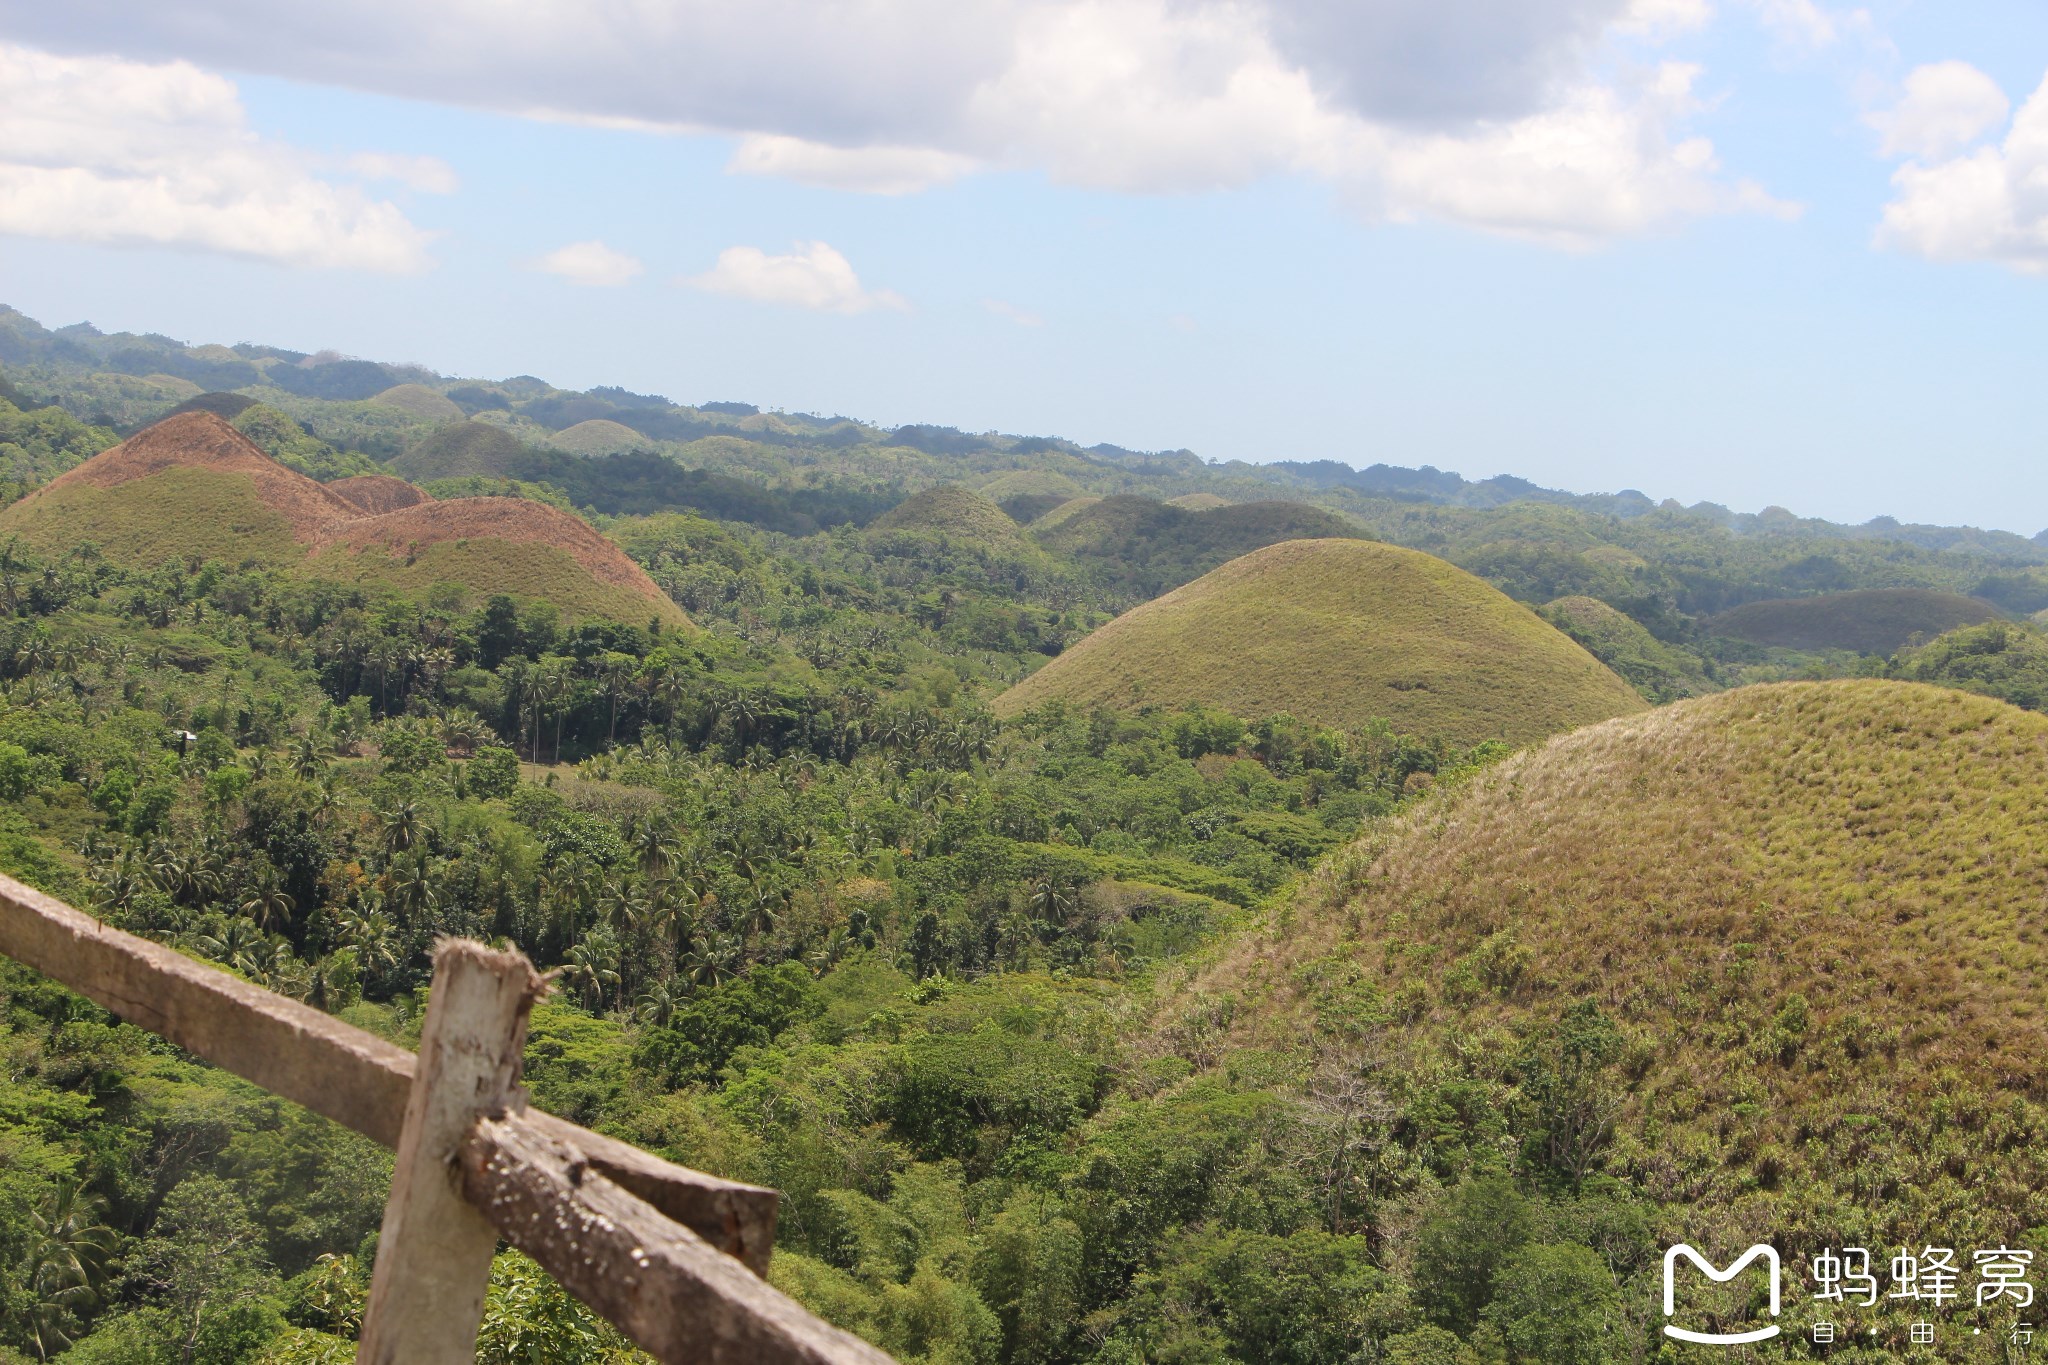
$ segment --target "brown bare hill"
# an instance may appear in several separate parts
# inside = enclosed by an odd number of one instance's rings
[[[1716,615],[1706,622],[1709,632],[1762,645],[1807,651],[1844,650],[1867,654],[1891,654],[1919,638],[1927,640],[1958,628],[2000,618],[2000,612],[1988,602],[1956,594],[1920,589],[1872,589],[1752,602]]]
[[[1593,1001],[1620,1031],[1619,1054],[1599,1093],[1613,1115],[1612,1141],[1575,1154],[1686,1210],[1686,1227],[1720,1229],[1724,1247],[1791,1235],[1788,1257],[1848,1228],[1875,1245],[1919,1241],[1928,1222],[1959,1246],[2001,1245],[2048,1220],[2048,1020],[2039,985],[2048,971],[2042,900],[2048,865],[2039,812],[2048,808],[2048,718],[1997,701],[1921,684],[1854,680],[1747,687],[1584,728],[1512,757],[1333,856],[1268,927],[1237,942],[1194,990],[1211,1017],[1231,1017],[1214,993],[1233,992],[1241,1043],[1281,1050],[1352,1030],[1377,1037],[1376,1076],[1413,1079],[1385,1097],[1393,1113],[1507,1113],[1517,1105],[1518,1064],[1567,1011]],[[1445,1118],[1428,1140],[1477,1146],[1493,1139]]]
[[[143,565],[188,558],[251,562],[411,593],[450,584],[477,598],[497,592],[554,602],[570,619],[596,615],[623,622],[685,623],[682,612],[623,552],[583,520],[545,505],[514,499],[481,498],[434,502],[401,480],[371,475],[323,485],[271,459],[216,413],[193,410],[166,419],[71,471],[0,513],[0,536],[14,534],[38,549],[61,553],[89,541],[115,562]]]
[[[275,461],[218,414],[197,409],[170,416],[59,477],[25,501],[67,501],[82,489],[112,489],[178,470],[199,471],[247,478],[261,506],[285,520],[296,539],[311,540],[329,523],[359,516],[355,505],[315,481]]]
[[[1500,739],[1518,744],[1647,707],[1645,700],[1585,650],[1520,604],[1464,570],[1417,551],[1360,539],[1289,541],[1247,554],[1103,626],[994,701],[996,713],[1009,716],[1056,700],[1081,708],[1207,705],[1250,719],[1283,712],[1329,727],[1356,728],[1383,717],[1401,730],[1469,743]]]
[[[326,487],[355,506],[360,514],[373,516],[396,511],[431,501],[431,495],[404,480],[386,475],[360,475],[330,482]]]
[[[475,542],[497,542],[507,545],[545,546],[561,552],[597,583],[644,598],[640,611],[678,624],[683,615],[645,572],[611,541],[578,517],[542,503],[516,498],[479,497],[427,502],[381,515],[336,524],[320,542],[317,562],[334,564],[333,550],[357,556],[376,549],[390,560],[413,560],[436,545],[467,549]],[[552,593],[530,592],[525,595],[559,597],[561,587]]]

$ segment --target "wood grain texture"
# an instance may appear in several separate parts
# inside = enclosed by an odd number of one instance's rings
[[[492,950],[470,940],[450,940],[439,943],[417,1068],[397,1151],[357,1356],[358,1365],[471,1365],[498,1236],[490,1222],[463,1195],[456,1166],[460,1150],[478,1117],[523,1110],[522,1061],[530,1009],[547,986],[522,952]]]
[[[887,1365],[890,1357],[852,1335],[823,1322],[692,1232],[600,1173],[575,1147],[560,1141],[525,1115],[480,1119],[461,1155],[463,1190],[511,1244],[529,1255],[573,1293],[666,1365]]]
[[[394,1149],[398,1145],[416,1066],[415,1054],[306,1005],[271,992],[149,940],[128,934],[5,876],[0,876],[0,952],[79,992],[122,1018],[264,1088]],[[627,1144],[537,1113],[532,1119],[553,1137],[583,1150],[594,1167],[760,1274],[766,1275],[778,1215],[778,1192],[679,1167]]]

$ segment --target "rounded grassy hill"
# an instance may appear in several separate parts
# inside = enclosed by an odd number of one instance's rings
[[[437,421],[461,421],[464,416],[462,409],[440,392],[416,383],[406,383],[389,388],[377,394],[372,401],[404,411],[416,416]]]
[[[995,700],[998,714],[1014,714],[1056,700],[1083,707],[1211,705],[1249,718],[1284,712],[1327,726],[1356,727],[1382,717],[1401,730],[1471,743],[1500,738],[1518,744],[1646,707],[1645,701],[1580,646],[1484,581],[1419,551],[1359,540],[1299,540],[1257,550],[1110,622]]]
[[[1706,623],[1709,632],[1762,645],[1809,651],[1844,650],[1869,654],[1891,654],[1917,638],[1930,639],[1955,629],[1999,618],[2000,613],[1990,603],[1961,595],[1921,589],[1870,589],[1752,602],[1711,617]]]
[[[1593,1166],[1627,1178],[1733,1248],[1768,1238],[1790,1253],[1816,1242],[1919,1245],[1928,1236],[1987,1247],[2048,1223],[2048,936],[2043,933],[2048,872],[2048,718],[1990,699],[1918,684],[1860,680],[1747,687],[1584,728],[1517,755],[1375,832],[1324,864],[1286,915],[1234,947],[1207,983],[1260,1002],[1237,1013],[1261,1046],[1285,1046],[1338,1023],[1330,980],[1369,981],[1386,1075],[1458,1075],[1472,1113],[1529,1103],[1516,1057],[1588,1000],[1619,1030],[1601,1087],[1615,1127]]]
[[[508,476],[523,468],[527,449],[514,434],[489,423],[472,419],[443,426],[386,463],[389,470],[395,475],[418,482],[469,476]]]
[[[598,418],[583,421],[553,434],[548,440],[558,448],[583,456],[603,456],[646,447],[651,444],[647,437],[627,426],[609,419]]]
[[[1022,547],[1024,543],[1015,522],[990,499],[960,485],[942,484],[915,494],[870,523],[870,531],[937,535],[1007,547]]]

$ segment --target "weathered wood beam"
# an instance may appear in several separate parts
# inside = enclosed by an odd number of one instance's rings
[[[666,1365],[889,1365],[890,1357],[852,1335],[826,1324],[695,1234],[611,1180],[577,1149],[525,1114],[480,1119],[461,1153],[463,1191],[512,1245],[527,1253],[571,1292]]]
[[[163,945],[122,932],[12,879],[0,875],[0,952],[83,994],[126,1021],[157,1034],[231,1072],[390,1147],[397,1145],[413,1075],[413,1054],[308,1006],[193,960]]]
[[[457,1167],[460,1149],[479,1116],[524,1110],[525,1098],[520,1082],[528,1015],[547,985],[522,953],[495,951],[471,940],[446,940],[436,947],[433,983],[382,1227],[357,1356],[358,1365],[472,1365],[497,1238],[493,1225],[462,1194]]]
[[[149,940],[120,931],[10,878],[0,875],[0,952],[79,992],[116,1014],[256,1084],[394,1149],[399,1142],[416,1067],[414,1054],[297,1001],[273,993]],[[532,1122],[561,1142],[577,1147],[596,1169],[765,1276],[778,1213],[778,1192],[697,1172],[538,1112]]]

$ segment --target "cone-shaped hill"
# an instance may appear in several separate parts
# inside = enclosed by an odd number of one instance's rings
[[[1995,619],[2001,614],[1987,602],[1961,595],[1920,589],[1870,589],[1752,602],[1711,617],[1706,623],[1709,632],[1764,645],[1803,650],[1845,650],[1889,655],[1918,637],[1928,640],[1955,629]]]
[[[1497,738],[1520,744],[1591,722],[1646,709],[1645,700],[1572,640],[1480,579],[1424,553],[1356,539],[1289,541],[1247,554],[1107,624],[995,700],[996,712],[1008,716],[1057,699],[1080,707],[1208,704],[1249,718],[1284,712],[1328,726],[1356,727],[1383,716],[1398,729],[1471,743]]]
[[[1775,1239],[1789,1257],[1830,1236],[1872,1245],[1918,1244],[1938,1225],[1941,1245],[1998,1246],[2048,1222],[2048,1027],[2043,892],[2048,883],[2048,718],[1993,700],[1919,684],[1860,680],[1747,687],[1582,729],[1521,753],[1373,833],[1320,868],[1276,927],[1239,942],[1196,989],[1240,992],[1260,1008],[1237,1010],[1241,1041],[1270,1049],[1368,1026],[1380,1033],[1377,1076],[1412,1078],[1387,1098],[1394,1113],[1432,1113],[1429,1141],[1449,1150],[1500,1147],[1487,1115],[1531,1112],[1529,1057],[1558,1056],[1565,1013],[1593,1001],[1612,1027],[1597,1107],[1615,1106],[1613,1139],[1590,1153],[1590,1167],[1625,1176],[1728,1246]],[[1431,1088],[1447,1076],[1464,1088],[1455,1102]]]
[[[872,522],[869,530],[878,533],[908,533],[941,536],[1009,548],[1023,548],[1024,541],[1015,522],[986,496],[958,485],[944,483],[914,495]]]
[[[637,625],[651,618],[682,625],[685,616],[623,552],[579,518],[542,504],[495,497],[434,501],[401,480],[371,475],[323,485],[273,460],[220,416],[192,410],[166,419],[79,466],[0,513],[0,535],[18,535],[29,545],[54,554],[90,540],[115,562],[144,565],[191,557],[254,562],[407,591],[451,583],[477,596],[500,592],[554,602],[569,617],[600,616]]]
[[[530,463],[526,447],[509,432],[485,422],[471,420],[452,423],[433,432],[386,464],[392,473],[414,481],[473,476],[518,477]]]

